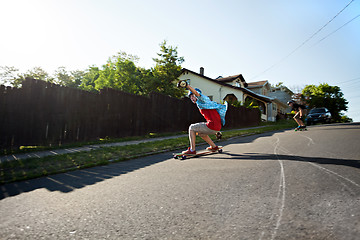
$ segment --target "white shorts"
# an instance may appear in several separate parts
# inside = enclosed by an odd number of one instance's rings
[[[206,123],[204,122],[199,123],[191,124],[189,127],[189,131],[191,130],[199,134],[200,135],[207,135],[216,134],[218,131],[213,130],[207,127]]]

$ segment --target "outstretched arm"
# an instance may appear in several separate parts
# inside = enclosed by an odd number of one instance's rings
[[[194,88],[189,85],[187,85],[186,88],[187,88],[197,97],[201,96],[200,95]]]

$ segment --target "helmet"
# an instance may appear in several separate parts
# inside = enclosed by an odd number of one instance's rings
[[[202,92],[199,88],[195,88],[196,91],[201,94]],[[190,91],[189,90],[188,97],[190,97],[190,95],[194,94]]]
[[[290,103],[294,103],[294,101],[293,100],[289,100],[287,103],[288,106]]]

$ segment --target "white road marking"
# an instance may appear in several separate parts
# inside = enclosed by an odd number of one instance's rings
[[[276,200],[275,208],[277,208],[280,201],[280,205],[278,209],[276,224],[274,228],[271,236],[271,240],[275,239],[277,232],[279,228],[280,227],[284,209],[285,208],[286,192],[285,187],[286,189],[285,173],[284,168],[283,161],[278,158],[278,160],[280,167],[280,178],[279,187]],[[277,136],[277,140],[274,144],[274,154],[278,157],[277,150],[279,147],[280,140]],[[262,240],[265,234],[265,231],[263,231],[260,236],[259,240]],[[274,212],[270,218],[270,220],[272,220],[275,214]]]
[[[318,164],[316,164],[311,162],[305,161],[308,163],[330,174],[332,174],[346,181],[351,183],[356,186],[360,188],[360,184],[357,183],[348,178],[343,176],[340,174],[326,168],[322,167]],[[302,159],[305,159],[300,156],[296,156],[288,151],[288,150],[282,147],[278,148],[280,149],[284,152],[295,157]],[[310,141],[308,145],[309,147],[311,142],[313,145],[314,143],[314,141],[309,137],[302,135],[304,137],[308,138]],[[328,153],[334,156],[335,156],[340,159],[336,154],[323,150],[323,151]],[[276,142],[275,144],[277,144]]]
[[[279,213],[275,228],[272,235],[271,239],[273,240],[275,237],[279,228],[280,227],[284,209],[285,207],[285,198],[286,190],[285,173],[284,168],[283,161],[278,158],[278,163],[279,161],[281,171],[280,175],[280,179],[279,190],[281,193],[282,194],[281,199],[281,204],[279,209]],[[277,136],[277,139],[276,144],[274,150],[274,154],[278,156],[277,151],[277,150],[279,146],[280,140]]]
[[[307,138],[309,140],[308,145],[309,147],[312,143],[314,145],[315,144],[312,138],[309,137],[304,135],[300,135],[303,137]]]
[[[316,164],[309,162],[308,163],[310,164],[325,171],[335,175],[338,177],[339,177],[351,183],[360,188],[360,185],[350,179],[347,178],[337,173],[326,168],[322,167],[317,164]]]

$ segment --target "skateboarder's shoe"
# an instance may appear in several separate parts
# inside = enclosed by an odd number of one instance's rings
[[[215,152],[219,150],[219,147],[218,146],[214,147],[214,148],[210,146],[211,147],[207,147],[206,150],[210,151]]]
[[[187,149],[188,150],[182,152],[182,154],[187,155],[196,155],[196,151],[192,151],[190,147]]]
[[[303,126],[298,126],[296,129],[295,127],[295,131],[300,131],[307,130],[306,126],[305,125]]]

